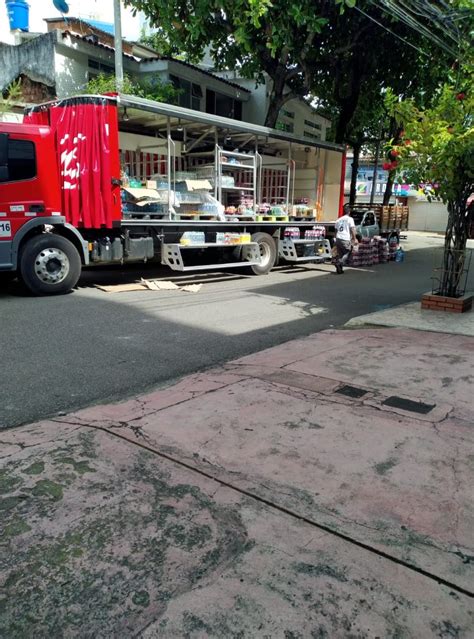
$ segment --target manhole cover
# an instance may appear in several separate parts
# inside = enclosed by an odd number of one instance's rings
[[[421,402],[411,400],[396,396],[391,396],[381,403],[384,405],[420,414],[426,414],[430,412],[436,405],[428,404]]]
[[[359,398],[365,395],[368,391],[360,388],[348,385],[344,385],[335,391],[337,393],[353,398]]]

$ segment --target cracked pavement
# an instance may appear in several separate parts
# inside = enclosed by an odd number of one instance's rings
[[[0,635],[8,637],[40,636],[249,637],[471,637],[474,624],[474,407],[472,403],[474,338],[391,328],[387,329],[330,330],[256,353],[121,403],[98,406],[2,433],[0,477],[1,494]],[[383,402],[392,395],[435,406],[426,415],[391,407]],[[357,400],[338,391],[347,384],[365,391]]]

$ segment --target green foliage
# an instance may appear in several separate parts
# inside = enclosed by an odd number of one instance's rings
[[[400,95],[416,96],[420,105],[431,93],[433,87],[446,70],[447,56],[415,30],[383,12],[369,0],[327,0],[318,4],[311,0],[187,0],[126,0],[126,4],[145,12],[156,32],[145,40],[164,55],[183,55],[191,62],[199,61],[205,51],[209,52],[218,69],[237,69],[241,77],[254,78],[261,83],[265,72],[273,81],[267,124],[274,127],[280,109],[288,99],[316,95],[322,107],[333,112],[335,123],[333,137],[338,143],[370,136],[374,132],[366,130],[365,121],[372,130],[383,108],[383,91],[390,86]],[[388,27],[383,29],[363,13]],[[409,45],[393,35],[392,30]],[[466,0],[449,0],[456,3]]]
[[[419,108],[413,100],[401,100],[389,91],[386,100],[388,109],[403,130],[388,150],[392,170],[404,170],[408,181],[422,186],[430,199],[432,193],[447,203],[448,217],[442,266],[437,277],[439,294],[456,297],[464,293],[462,281],[465,273],[465,251],[469,228],[472,218],[472,207],[468,208],[466,204],[474,192],[474,82],[473,65],[466,63],[462,68],[456,70],[456,82],[445,83],[436,93],[431,105],[427,108]]]
[[[0,121],[2,121],[6,113],[13,107],[15,103],[19,101],[22,96],[21,83],[21,79],[18,79],[10,84],[4,92],[2,96],[0,93]]]
[[[85,87],[79,92],[87,94],[100,95],[107,93],[113,93],[118,91],[115,75],[105,74],[102,73],[91,78]],[[133,94],[135,86],[129,77],[125,75],[123,82],[123,92],[127,94]]]
[[[386,99],[387,108],[403,129],[399,143],[394,145],[393,140],[388,149],[388,155],[392,163],[392,168],[403,171],[411,183],[424,185],[428,195],[432,193],[446,202],[458,200],[461,194],[474,190],[474,84],[472,71],[465,68],[460,76],[458,85],[446,84],[439,90],[431,106],[425,109],[419,108],[413,99],[401,100],[392,92],[388,93]]]
[[[154,80],[142,80],[138,82],[133,81],[129,76],[124,75],[122,93],[138,96],[160,102],[176,103],[178,99],[180,91],[174,88],[171,83],[165,83]],[[80,93],[100,95],[100,94],[117,92],[117,85],[115,76],[103,74],[99,74],[91,79]]]
[[[314,37],[322,32],[328,23],[327,13],[336,11],[334,0],[316,6],[313,0],[199,0],[191,3],[187,0],[126,0],[126,4],[145,12],[151,24],[156,30],[155,34],[146,37],[145,42],[164,55],[184,55],[189,62],[201,61],[204,52],[208,50],[218,69],[238,69],[241,76],[262,81],[262,73],[266,72],[273,80],[278,76],[283,77],[292,93],[304,96],[309,93],[309,85],[301,67],[309,57]],[[280,82],[279,98],[282,97],[283,86]]]

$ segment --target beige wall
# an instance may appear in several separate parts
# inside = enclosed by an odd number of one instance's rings
[[[441,232],[444,233],[446,229],[448,213],[446,205],[441,202],[429,202],[425,200],[418,200],[415,198],[409,198],[408,202],[409,208],[409,230]]]
[[[151,153],[156,153],[166,155],[167,153],[167,140],[150,136],[136,134],[124,132],[120,132],[120,150],[141,151]],[[181,143],[177,142],[177,147],[176,151],[179,156]]]
[[[321,150],[321,157],[324,176],[323,180],[324,184],[324,192],[322,212],[322,221],[334,221],[338,216],[339,208],[342,160],[343,156],[341,152]]]

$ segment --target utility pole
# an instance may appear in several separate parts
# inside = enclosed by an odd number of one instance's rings
[[[120,93],[123,89],[124,78],[123,67],[122,39],[121,16],[121,9],[120,0],[113,0],[114,4],[114,37],[115,59],[115,74],[117,91]]]

